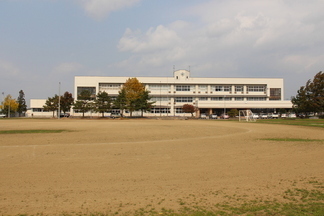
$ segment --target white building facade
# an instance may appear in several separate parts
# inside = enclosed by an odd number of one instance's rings
[[[281,109],[292,109],[292,102],[283,100],[284,94],[284,84],[282,78],[196,78],[190,76],[190,71],[186,70],[178,70],[173,72],[173,77],[137,77],[138,80],[145,85],[146,89],[150,91],[151,100],[155,102],[152,110],[144,114],[144,116],[178,116],[191,115],[183,113],[182,108],[183,104],[191,104],[197,108],[196,117],[203,113],[207,115],[214,114],[219,115],[231,109],[250,109],[255,112],[277,112]],[[87,90],[91,92],[93,97],[100,92],[106,91],[113,98],[117,96],[122,86],[129,77],[114,77],[92,76],[76,76],[74,86],[74,96],[77,101],[78,96],[83,90]],[[82,113],[77,113],[71,110],[72,116],[78,116]],[[92,116],[100,114],[86,113]]]

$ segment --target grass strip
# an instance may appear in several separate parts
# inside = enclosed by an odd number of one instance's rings
[[[318,139],[308,139],[292,138],[265,138],[260,140],[275,141],[281,141],[296,142],[324,142],[324,140]]]
[[[324,119],[259,119],[255,122],[257,123],[274,124],[291,125],[304,126],[313,127],[317,127],[324,128]]]
[[[41,133],[60,133],[65,131],[67,130],[3,130],[5,131],[0,131],[0,134],[24,134]]]

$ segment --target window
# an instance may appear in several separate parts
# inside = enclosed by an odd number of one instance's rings
[[[165,91],[169,91],[170,89],[170,85],[149,85],[149,89],[152,90],[159,91],[160,90]]]
[[[111,112],[111,114],[120,114],[120,110],[118,109],[113,109],[109,112]]]
[[[103,83],[99,83],[99,91],[104,92],[102,91],[116,90],[120,90],[121,84],[115,84]]]
[[[35,112],[43,112],[43,108],[32,108],[32,111]]]
[[[250,92],[264,92],[266,89],[266,85],[249,85],[251,86],[247,86],[247,91]]]
[[[176,97],[175,100],[175,102],[192,102],[193,100],[193,98],[191,97]]]
[[[207,101],[208,99],[208,97],[201,97],[197,99],[199,99],[199,101]]]
[[[216,86],[214,86],[215,91],[228,92],[231,90],[231,86],[225,85],[226,86],[218,85]]]
[[[267,99],[264,97],[248,97],[247,100],[250,101],[264,101]]]
[[[182,108],[176,108],[176,113],[184,113]]]
[[[239,85],[237,86],[235,86],[235,92],[243,92],[243,86]]]
[[[211,97],[211,100],[214,101],[230,101],[233,99],[230,97]]]
[[[270,88],[270,95],[269,100],[281,100],[281,88]]]
[[[200,90],[198,91],[207,91],[208,90],[208,86],[206,85],[199,85],[198,89]]]
[[[152,108],[150,112],[153,113],[170,113],[170,108]]]
[[[96,87],[77,87],[77,100],[79,100],[79,97],[82,91],[89,91],[91,95],[90,98],[91,96],[91,100],[94,100],[96,97]]]
[[[152,101],[158,102],[161,101],[170,101],[170,98],[166,97],[153,97],[149,100]]]
[[[235,101],[244,101],[244,97],[235,97]]]
[[[192,86],[186,85],[177,85],[176,87],[176,91],[190,91],[190,87]]]

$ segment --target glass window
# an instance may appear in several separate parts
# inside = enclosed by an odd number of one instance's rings
[[[251,86],[247,86],[247,91],[250,92],[264,92],[266,89],[266,85],[249,85]]]
[[[231,86],[227,85],[223,86],[224,85],[216,85],[218,86],[214,86],[215,91],[228,92],[231,90]]]
[[[176,113],[184,113],[182,108],[176,108]]]
[[[161,90],[165,91],[169,91],[170,89],[170,85],[159,85],[155,84],[153,85],[149,85],[149,90],[153,90],[157,91]]]
[[[200,97],[199,100],[202,101],[207,101],[208,99],[208,97]]]
[[[170,101],[170,98],[166,97],[153,97],[149,100],[152,101],[156,101],[154,102],[163,101]]]
[[[191,97],[176,97],[175,100],[175,102],[192,102],[193,100],[193,98]]]
[[[170,113],[170,108],[152,108],[150,112],[153,113]]]
[[[79,97],[82,91],[89,91],[91,95],[90,98],[91,96],[91,100],[94,100],[96,97],[96,87],[77,87],[77,100],[79,100]]]
[[[267,99],[264,97],[248,97],[247,100],[250,101],[264,101]]]
[[[120,90],[121,86],[121,84],[115,84],[103,83],[99,83],[99,91],[104,92],[102,91],[116,90]]]
[[[229,101],[233,99],[230,97],[211,97],[211,100],[214,101]]]
[[[186,85],[177,85],[176,87],[176,91],[190,91],[191,87],[192,86]]]
[[[208,90],[208,86],[206,85],[199,85],[198,89],[200,90],[198,91],[207,91]]]
[[[235,101],[244,101],[244,97],[235,97]]]
[[[270,88],[270,95],[269,100],[281,100],[281,88]]]
[[[237,86],[235,86],[235,91],[238,92],[243,92],[243,86],[239,85]]]

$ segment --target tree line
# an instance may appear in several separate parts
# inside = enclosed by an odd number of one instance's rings
[[[141,111],[141,115],[143,116],[143,112],[149,111],[152,107],[153,102],[150,101],[151,98],[148,91],[143,84],[139,82],[137,78],[129,78],[123,85],[117,97],[113,97],[109,96],[107,92],[98,92],[94,98],[92,94],[89,90],[84,90],[80,92],[77,96],[77,100],[74,101],[71,93],[65,92],[63,96],[59,97],[58,94],[51,98],[48,98],[44,106],[44,110],[49,111],[53,111],[53,117],[55,113],[58,109],[60,104],[60,110],[64,113],[68,112],[71,108],[77,112],[81,112],[83,117],[86,112],[92,112],[101,113],[104,118],[104,113],[111,112],[112,109],[119,109],[122,116],[125,110],[129,111],[131,116],[134,111]]]
[[[66,92],[61,96],[56,95],[47,99],[43,107],[45,111],[53,111],[53,117],[60,107],[60,112],[66,113],[73,109],[78,112],[82,112],[84,118],[84,113],[91,111],[99,113],[104,117],[104,113],[109,112],[113,109],[119,109],[122,116],[126,110],[129,111],[131,116],[134,111],[141,111],[141,115],[143,116],[143,112],[150,111],[154,103],[150,101],[150,93],[143,84],[139,82],[137,78],[129,78],[123,85],[117,96],[118,97],[111,97],[105,92],[99,92],[94,98],[89,90],[84,90],[78,95],[76,100],[72,97],[72,93]],[[308,116],[311,113],[318,113],[323,116],[324,110],[324,73],[321,71],[314,76],[313,80],[308,80],[305,86],[301,86],[296,95],[291,100],[295,113],[303,113]],[[17,99],[13,99],[11,95],[6,96],[0,105],[1,113],[8,117],[10,117],[12,113],[18,113],[21,117],[27,110],[24,91],[20,90]],[[197,109],[193,106],[186,103],[183,107],[184,112],[193,114]]]
[[[306,115],[306,116],[310,114],[311,113],[317,113],[322,116],[324,115],[324,73],[321,71],[314,76],[313,80],[310,79],[307,81],[305,86],[301,86],[299,90],[297,91],[297,95],[293,97],[292,97],[291,101],[293,105],[293,108],[296,113],[302,113]]]
[[[19,117],[23,115],[27,110],[27,108],[24,91],[22,90],[20,90],[17,99],[11,98],[13,97],[9,94],[5,97],[0,106],[1,112],[3,114],[7,117],[9,117],[14,113],[18,112]],[[2,92],[4,98],[4,91],[3,93]]]

